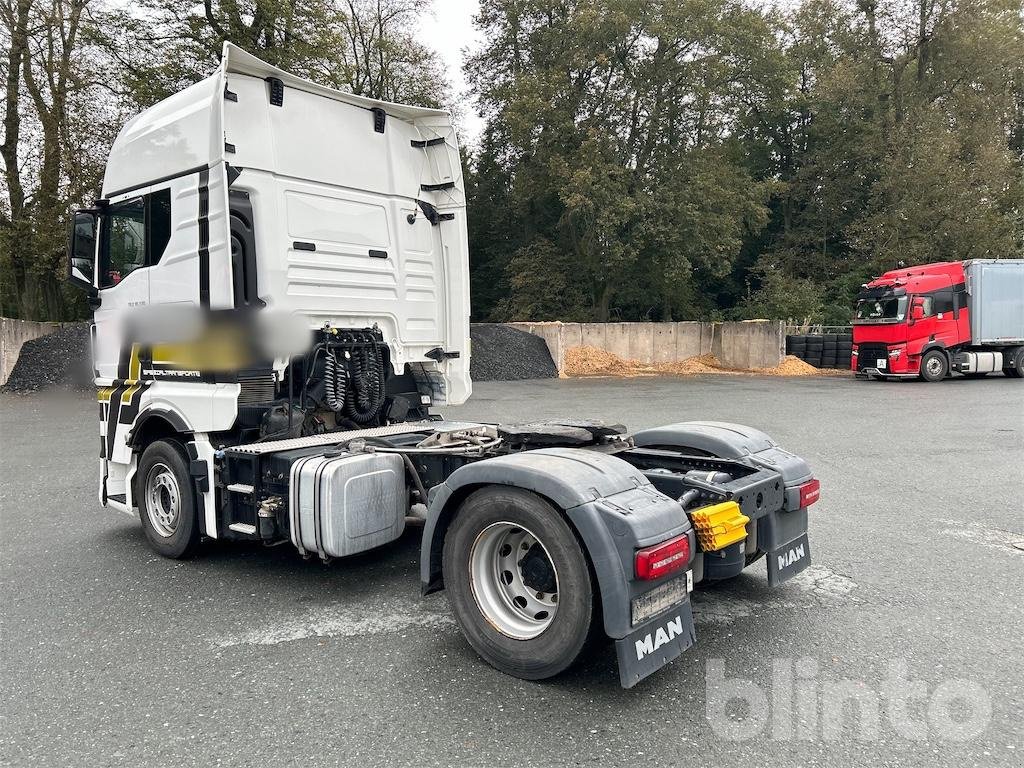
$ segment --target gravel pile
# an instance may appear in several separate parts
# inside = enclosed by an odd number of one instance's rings
[[[88,323],[83,322],[69,325],[50,334],[25,342],[9,378],[2,390],[8,392],[26,392],[49,389],[69,389],[88,390],[93,387],[93,376],[91,368],[91,355]]]
[[[528,379],[557,378],[558,372],[544,340],[538,336],[502,324],[473,324],[471,328],[472,352],[470,369],[472,379],[476,381],[502,381]]]

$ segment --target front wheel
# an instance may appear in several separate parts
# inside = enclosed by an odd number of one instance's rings
[[[920,367],[920,377],[927,382],[935,382],[943,380],[948,373],[949,367],[948,361],[945,354],[938,350],[933,349],[928,352],[922,357]]]
[[[167,440],[159,440],[146,447],[139,462],[138,479],[138,505],[143,529],[151,547],[162,556],[178,559],[188,558],[195,550],[201,538],[196,514],[196,496],[183,450],[178,444]]]
[[[567,669],[578,659],[589,638],[595,618],[595,591],[583,548],[562,514],[539,496],[516,488],[490,487],[476,491],[463,502],[447,532],[443,550],[443,578],[453,612],[470,645],[486,661],[500,671],[522,679],[535,680],[549,678]]]

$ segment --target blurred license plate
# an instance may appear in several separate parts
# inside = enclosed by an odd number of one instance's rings
[[[686,600],[689,592],[692,588],[692,571],[687,571],[686,577],[677,577],[643,594],[632,600],[631,609],[632,626],[636,626],[650,618]]]
[[[882,369],[886,367],[887,361],[887,360],[883,358],[881,359],[876,359],[876,366],[877,368]]]

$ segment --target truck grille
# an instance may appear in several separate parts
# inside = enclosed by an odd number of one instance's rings
[[[867,368],[876,368],[876,363],[878,359],[887,359],[887,348],[886,344],[870,343],[858,345],[857,370],[863,370]]]

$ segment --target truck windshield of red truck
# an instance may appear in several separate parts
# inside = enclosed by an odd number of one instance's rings
[[[856,308],[855,322],[864,323],[897,323],[905,320],[908,300],[906,296],[890,296],[884,297],[866,298],[858,300]]]

